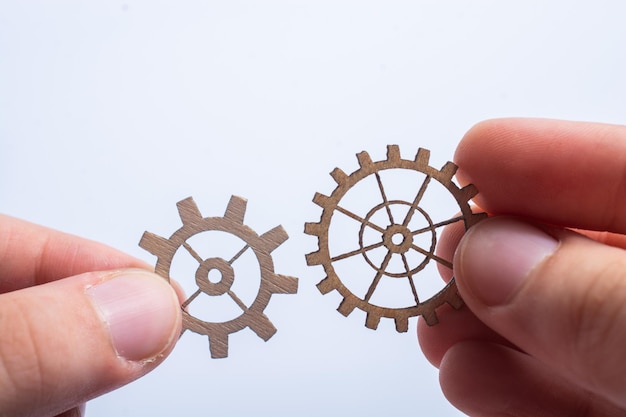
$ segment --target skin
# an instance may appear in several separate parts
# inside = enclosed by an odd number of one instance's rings
[[[161,363],[174,346],[181,327],[180,301],[172,287],[159,277],[149,272],[151,267],[138,260],[105,245],[45,228],[0,214],[0,382],[0,416],[79,416],[84,414],[84,404],[87,400],[123,385],[147,373]],[[129,289],[140,295],[130,300],[139,306],[137,310],[125,310],[123,318],[130,318],[136,331],[119,333],[117,339],[112,338],[108,324],[94,302],[93,289],[113,282],[117,287],[107,287],[106,295],[116,288]],[[159,319],[158,324],[151,320],[149,314]],[[114,300],[122,299],[113,292]]]
[[[454,257],[454,275],[466,306],[457,311],[445,306],[438,311],[442,323],[431,328],[421,320],[418,325],[419,345],[431,363],[439,368],[442,390],[452,404],[470,416],[617,416],[626,414],[626,365],[624,350],[626,343],[626,179],[626,126],[534,119],[502,119],[482,122],[471,129],[460,142],[455,156],[460,184],[474,183],[481,192],[474,202],[491,216],[468,231],[447,228],[442,236],[438,250],[444,257]]]

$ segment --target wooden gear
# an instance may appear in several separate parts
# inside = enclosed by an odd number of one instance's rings
[[[190,197],[177,203],[178,210],[183,226],[168,239],[146,231],[138,245],[157,257],[155,272],[169,282],[171,262],[176,252],[181,246],[199,262],[195,278],[199,289],[182,304],[183,314],[183,330],[188,329],[197,333],[207,335],[209,339],[211,358],[223,358],[228,356],[228,335],[248,327],[266,342],[277,330],[263,312],[268,304],[272,294],[296,294],[298,285],[297,278],[275,274],[273,262],[270,253],[289,238],[282,226],[278,226],[260,236],[243,223],[246,207],[246,200],[240,197],[232,196],[228,204],[224,217],[202,217],[194,200]],[[261,274],[260,287],[256,298],[248,308],[231,289],[235,278],[232,264],[248,249],[252,249],[259,263]],[[230,233],[246,243],[229,261],[218,257],[203,259],[187,242],[188,238],[206,231],[218,231]],[[229,295],[242,310],[242,314],[231,320],[224,322],[207,322],[193,316],[184,309],[202,292],[211,296]],[[208,275],[211,270],[218,270],[223,278],[218,282],[209,282]]]
[[[430,151],[420,148],[414,160],[401,159],[398,145],[388,145],[386,160],[373,162],[366,151],[356,154],[360,168],[348,175],[337,167],[330,174],[338,185],[329,197],[316,192],[313,201],[323,209],[319,223],[305,223],[305,233],[317,237],[319,250],[305,255],[308,266],[322,265],[327,275],[317,286],[323,295],[335,289],[344,297],[337,310],[346,317],[357,307],[367,313],[366,327],[376,329],[382,317],[393,318],[398,332],[407,332],[409,317],[421,315],[430,326],[438,323],[436,308],[445,303],[457,309],[463,305],[453,277],[441,291],[425,301],[420,301],[413,280],[415,275],[423,269],[431,259],[452,269],[452,263],[435,255],[436,229],[462,220],[466,229],[486,217],[485,213],[473,214],[468,201],[477,194],[477,188],[471,184],[460,189],[452,180],[458,166],[449,161],[439,170],[429,166]],[[372,282],[363,298],[356,296],[342,283],[333,266],[333,262],[361,254],[375,272]],[[379,172],[391,169],[403,169],[421,172],[426,176],[412,202],[388,200]],[[459,216],[434,224],[429,216],[419,205],[431,179],[441,183],[452,195],[458,204],[460,211]],[[358,249],[334,257],[330,256],[328,235],[332,217],[336,213],[341,213],[361,223]],[[384,275],[399,278],[408,278],[416,305],[403,308],[382,307],[369,302],[381,279]],[[381,203],[370,210],[364,218],[340,206],[341,200],[354,185],[370,175],[375,175],[382,199]],[[405,269],[404,273],[394,273],[386,270],[391,258],[395,254],[401,255]],[[377,244],[364,246],[363,235],[366,228],[371,228],[380,233],[381,239]],[[389,207],[397,204],[410,205],[405,218],[400,222],[395,220]],[[421,233],[432,233],[431,244],[427,250],[413,243],[413,236]],[[374,264],[367,255],[367,251],[384,247],[387,252],[381,265]],[[429,226],[416,230],[410,230],[409,223],[414,213],[420,213],[427,221]],[[408,265],[406,254],[410,250],[414,250],[424,256],[424,261],[413,269]],[[382,227],[371,221],[373,214],[384,208],[388,215],[388,225]],[[396,235],[401,237],[400,242],[393,242]]]

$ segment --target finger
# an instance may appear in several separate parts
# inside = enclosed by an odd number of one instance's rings
[[[472,128],[465,136],[457,148],[454,160],[459,167],[457,177],[464,183],[473,183],[480,191],[475,200],[483,209],[495,214],[512,214],[536,219],[543,222],[586,229],[605,230],[626,234],[626,215],[623,209],[626,205],[626,127],[622,126],[588,123],[533,119],[503,119],[483,122]]]
[[[439,367],[441,361],[446,351],[456,344],[468,340],[481,340],[513,347],[509,342],[481,321],[465,306],[458,310],[452,308],[448,305],[444,305],[436,310],[440,322],[435,326],[428,326],[424,320],[419,319],[417,328],[420,347],[425,356],[435,367]],[[457,246],[466,231],[464,225],[460,223],[455,223],[445,227],[437,244],[436,253],[440,258],[452,260]],[[447,282],[452,278],[452,270],[437,263],[442,278]]]
[[[601,244],[568,230],[546,229],[509,217],[495,217],[483,221],[470,229],[462,240],[456,253],[454,264],[458,288],[467,305],[483,322],[520,348],[572,382],[626,408],[626,399],[623,395],[626,384],[626,363],[623,359],[623,347],[626,343],[626,262],[626,251]]]
[[[593,231],[578,229],[574,229],[575,232],[582,234],[600,243],[622,249],[626,249],[626,235],[618,234],[609,232]]]
[[[466,307],[456,310],[447,305],[445,305],[436,310],[440,322],[434,326],[427,325],[425,321],[420,318],[417,328],[419,345],[425,356],[433,366],[439,368],[442,360],[447,351],[453,346],[464,341],[470,340],[496,343],[513,348],[513,345],[492,329],[487,326],[481,321]]]
[[[2,339],[0,346],[0,410],[9,415],[56,415],[96,396],[127,383],[146,373],[160,363],[173,347],[181,330],[181,311],[174,289],[158,276],[143,270],[132,269],[98,273],[88,273],[34,287],[0,295],[0,332]]]
[[[443,392],[448,400],[466,414],[473,416],[514,416],[518,417],[559,416],[579,417],[594,416],[614,416],[623,415],[624,410],[609,404],[586,391],[571,385],[534,359],[524,354],[497,344],[472,341],[455,345],[446,354],[441,364],[440,379]]]
[[[126,254],[102,244],[53,230],[4,215],[0,215],[0,282],[0,293],[16,290],[95,270],[111,270],[121,268],[135,268],[152,269],[149,265]]]

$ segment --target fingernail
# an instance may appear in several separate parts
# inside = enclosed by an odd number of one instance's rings
[[[86,294],[90,297],[99,313],[108,327],[112,344],[118,355],[128,360],[135,361],[143,361],[152,359],[165,350],[170,344],[177,333],[177,326],[179,305],[174,291],[167,282],[157,275],[141,270],[126,270],[117,272],[111,277],[98,284],[87,289]]]
[[[454,262],[455,274],[459,287],[466,289],[488,306],[493,306],[505,304],[514,296],[533,269],[554,252],[558,245],[558,241],[540,229],[532,225],[510,217],[495,217],[483,221],[470,229],[462,240],[456,252]]]

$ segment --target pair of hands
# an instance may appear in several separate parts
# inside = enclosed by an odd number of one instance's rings
[[[467,308],[457,311],[444,307],[437,311],[442,323],[430,328],[420,321],[418,328],[420,344],[427,358],[440,369],[440,382],[447,398],[463,412],[477,416],[553,416],[621,415],[626,412],[626,367],[623,350],[626,336],[626,234],[626,127],[557,121],[512,119],[483,122],[471,129],[461,141],[455,158],[461,183],[473,183],[481,191],[476,202],[495,217],[480,222],[465,234],[452,226],[445,231],[437,250],[449,260],[454,255],[455,276]],[[44,415],[82,416],[84,402],[140,377],[158,365],[173,348],[181,327],[180,298],[166,282],[148,271],[148,265],[105,246],[0,215],[0,413],[11,416]]]

